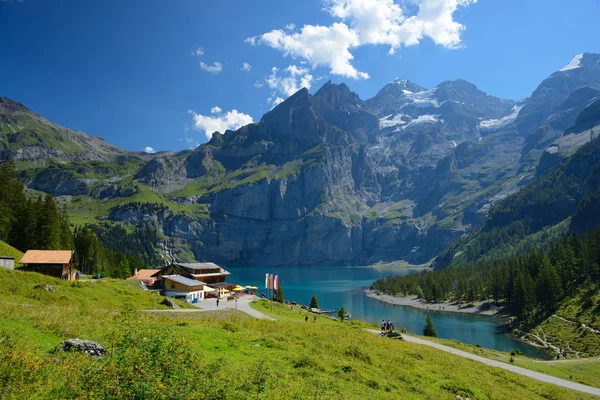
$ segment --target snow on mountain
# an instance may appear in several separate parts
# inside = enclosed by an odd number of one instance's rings
[[[418,92],[404,92],[405,96],[408,101],[403,107],[407,106],[428,107],[432,106],[437,108],[441,105],[438,101],[434,96],[436,92],[436,88],[432,89]]]
[[[394,114],[391,114],[386,116],[379,119],[379,125],[380,129],[384,129],[390,127],[392,127],[398,125],[406,124],[407,123],[401,119],[406,116],[403,114],[398,114],[392,118],[389,118]]]
[[[570,63],[560,70],[560,72],[562,72],[580,68],[580,64],[583,57],[583,54],[578,54],[572,59]]]
[[[519,113],[525,104],[520,104],[522,105],[517,104],[513,107],[510,114],[505,116],[500,119],[494,119],[484,120],[479,123],[478,127],[482,130],[494,130],[502,128],[506,126],[512,122],[518,117]]]
[[[442,121],[443,123],[443,120],[439,119],[439,115],[430,115],[426,114],[428,115],[421,115],[417,117],[417,118],[410,121],[404,126],[403,126],[396,130],[397,132],[400,128],[402,130],[411,126],[419,124],[427,124],[436,123]]]

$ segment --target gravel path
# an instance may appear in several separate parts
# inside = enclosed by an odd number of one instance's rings
[[[489,359],[447,346],[407,335],[403,335],[403,339],[410,342],[433,347],[440,350],[483,363],[487,365],[500,368],[506,370],[547,383],[553,384],[565,388],[588,394],[594,395],[600,397],[600,389],[573,382],[516,366]],[[380,334],[379,330],[366,329],[374,334]]]
[[[250,307],[250,302],[259,299],[255,296],[247,296],[249,295],[241,297],[237,302],[237,306],[235,301],[230,301],[221,299],[217,308],[216,299],[206,299],[201,302],[198,309],[178,309],[156,310],[142,310],[143,312],[156,313],[188,313],[212,311],[227,310],[236,309],[258,319],[274,320],[274,319]]]

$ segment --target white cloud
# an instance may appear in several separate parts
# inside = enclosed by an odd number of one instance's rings
[[[313,76],[309,72],[307,68],[299,67],[294,65],[290,65],[282,71],[288,76],[284,76],[277,74],[281,71],[277,67],[273,67],[269,76],[264,79],[267,85],[277,93],[283,94],[287,97],[292,95],[302,88],[310,89],[313,80]]]
[[[282,98],[277,96],[272,96],[267,99],[267,100],[270,105],[271,105],[271,109],[275,108],[278,105],[285,101],[286,100]]]
[[[247,63],[248,62],[243,62],[242,65],[241,70],[244,71],[248,72],[251,71],[252,67],[251,64]]]
[[[145,147],[144,150],[144,152],[149,153],[153,153],[156,151],[153,148],[148,146],[149,147]]]
[[[368,78],[368,74],[356,70],[350,62],[354,57],[349,50],[356,47],[360,44],[357,33],[343,23],[335,23],[331,26],[320,26],[306,25],[298,32],[288,33],[282,30],[274,30],[261,35],[256,38],[251,38],[250,42],[256,44],[264,44],[281,51],[287,56],[306,59],[313,67],[324,66],[329,67],[332,73],[353,78]]]
[[[294,25],[296,24],[291,23],[286,25],[285,24],[285,29],[288,30],[294,30],[296,26]]]
[[[207,115],[200,115],[191,110],[189,112],[193,118],[193,128],[204,132],[206,136],[210,141],[213,132],[217,131],[223,133],[227,130],[235,130],[248,124],[253,123],[253,119],[249,114],[241,113],[234,109],[223,114],[220,107],[216,106],[211,109],[213,116]]]
[[[353,57],[351,50],[364,45],[388,45],[392,54],[402,46],[416,45],[425,37],[431,38],[436,44],[449,48],[458,48],[461,42],[460,34],[465,27],[454,20],[454,14],[459,8],[468,6],[478,0],[409,0],[419,5],[415,15],[408,15],[401,5],[393,0],[325,0],[326,10],[335,18],[341,20],[329,26],[306,25],[298,31],[291,29],[270,31],[258,36],[246,39],[246,43],[253,45],[263,44],[283,52],[284,56],[306,60],[314,67],[325,66],[330,68],[331,73],[355,79],[368,78],[368,74],[357,70],[352,63]]]
[[[258,81],[256,81],[253,85],[255,86],[253,87],[260,88],[264,86],[264,82]]]
[[[276,67],[272,67],[271,74],[264,78],[264,82],[257,82],[253,85],[256,87],[262,87],[265,82],[271,90],[271,93],[267,100],[272,109],[284,101],[288,97],[292,95],[302,88],[310,89],[313,81],[315,80],[307,68],[294,65],[289,65],[288,67],[282,70]]]
[[[193,51],[191,55],[194,56],[200,56],[204,55],[204,51],[203,47],[198,47],[197,49]]]
[[[203,62],[200,62],[200,67],[204,70],[211,73],[216,74],[222,71],[222,64],[219,62],[214,62],[213,65],[208,65]]]

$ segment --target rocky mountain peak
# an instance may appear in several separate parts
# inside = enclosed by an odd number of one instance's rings
[[[19,113],[26,113],[30,111],[26,106],[9,98],[5,97],[0,97],[0,112],[8,114]]]
[[[574,56],[572,60],[564,67],[557,72],[573,72],[580,69],[587,69],[599,66],[600,64],[600,54],[594,53],[582,53]]]
[[[538,86],[515,122],[521,131],[527,134],[538,125],[555,109],[568,99],[570,94],[581,88],[588,87],[596,90],[600,90],[600,54],[590,53],[578,54],[564,67],[546,79]]]
[[[350,90],[350,89],[345,83],[338,84],[334,84],[330,81],[329,81],[321,87],[314,95],[314,100],[320,104],[324,103],[329,107],[341,107],[345,105],[354,105],[362,103],[362,101],[358,95]]]

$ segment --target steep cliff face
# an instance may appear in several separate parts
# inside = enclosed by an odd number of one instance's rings
[[[77,222],[108,221],[117,224],[153,223],[164,235],[161,246],[181,260],[211,260],[226,264],[274,265],[353,264],[403,259],[416,263],[426,262],[485,218],[492,204],[517,190],[535,175],[535,167],[542,156],[548,168],[590,139],[581,134],[562,135],[577,120],[582,126],[593,124],[590,109],[597,101],[599,72],[595,55],[584,55],[578,68],[554,73],[529,98],[519,102],[491,97],[464,80],[444,82],[431,90],[401,79],[388,83],[374,98],[363,101],[345,85],[326,84],[313,95],[304,88],[253,123],[235,131],[215,132],[209,142],[192,151],[148,155],[123,151],[94,138],[57,126],[6,98],[0,103],[0,149],[3,155],[15,156],[23,169],[22,175],[29,188],[63,197]]]

